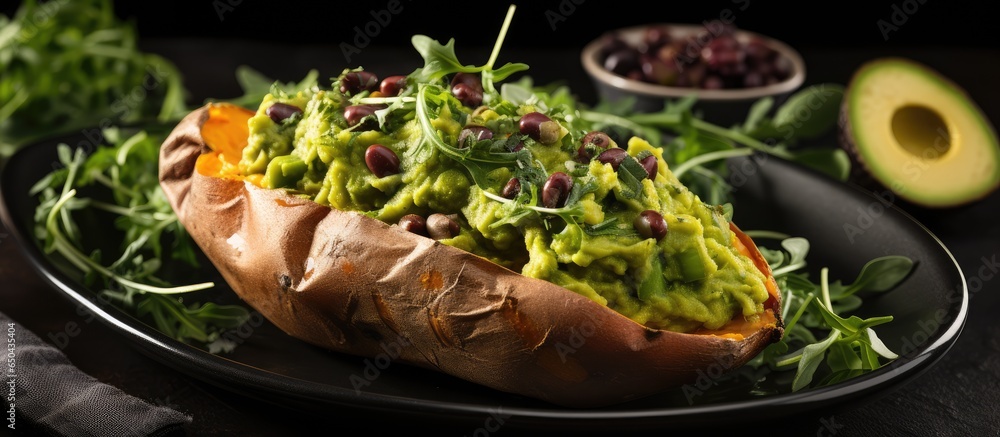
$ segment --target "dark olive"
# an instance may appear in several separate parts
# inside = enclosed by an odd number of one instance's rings
[[[599,131],[592,131],[584,136],[581,141],[581,145],[578,149],[577,153],[577,157],[580,162],[589,162],[592,157],[592,153],[599,150],[607,149],[611,143],[611,139],[606,133]]]
[[[467,142],[475,143],[476,142],[493,138],[493,133],[488,127],[477,125],[468,125],[463,128],[458,137],[458,148],[463,148],[467,146]]]
[[[543,186],[542,193],[542,203],[545,208],[558,208],[564,206],[567,198],[572,187],[572,180],[568,175],[562,172],[556,172],[549,177]]]
[[[366,149],[365,156],[365,161],[368,168],[375,176],[381,178],[386,176],[400,173],[400,162],[398,156],[390,149],[380,144],[373,144]]]
[[[670,43],[671,41],[671,33],[669,28],[665,26],[650,26],[644,33],[642,45],[640,46],[643,53],[654,53],[660,48]]]
[[[784,57],[777,57],[773,62],[773,76],[779,80],[783,80],[790,76],[793,66],[791,62],[788,58]]]
[[[744,46],[747,58],[757,63],[762,63],[772,59],[777,53],[775,50],[768,46],[765,42],[758,38],[751,38]]]
[[[657,57],[651,56],[643,56],[641,66],[644,81],[661,85],[670,86],[675,83],[680,72],[675,63],[667,63]]]
[[[645,170],[649,179],[654,180],[656,175],[658,172],[658,161],[655,155],[649,155],[642,159],[639,163]]]
[[[453,95],[467,107],[477,107],[481,105],[483,100],[483,89],[481,80],[478,75],[470,73],[460,73],[455,74],[451,82],[451,91]]]
[[[341,79],[340,86],[340,92],[346,94],[357,94],[363,91],[372,91],[376,90],[379,82],[377,76],[372,73],[364,71],[349,72]]]
[[[611,148],[601,153],[597,158],[599,161],[605,164],[610,164],[615,171],[617,171],[622,161],[628,157],[628,153],[624,149],[618,148]]]
[[[603,64],[604,68],[618,75],[625,75],[634,70],[639,66],[639,54],[637,50],[630,48],[626,48],[611,53],[605,59]]]
[[[509,199],[514,199],[520,193],[521,189],[521,185],[520,181],[516,178],[511,178],[506,184],[503,188],[501,192],[501,197]]]
[[[378,110],[386,108],[386,105],[354,105],[350,106],[347,106],[344,111],[344,116],[349,126],[353,126],[357,125],[366,117],[373,115]],[[365,124],[359,127],[359,130],[372,130],[378,127],[377,121],[370,119]]]
[[[639,235],[645,238],[654,238],[660,240],[666,236],[667,230],[667,224],[661,214],[653,210],[645,210],[638,215],[634,221],[634,225]]]
[[[511,152],[517,152],[523,149],[524,149],[524,145],[523,141],[519,141],[510,151]]]
[[[409,232],[420,235],[425,236],[427,235],[426,224],[425,219],[419,215],[415,214],[408,214],[399,219],[398,225],[403,229]]]
[[[452,238],[458,235],[460,230],[456,215],[448,215],[436,213],[431,215],[427,218],[426,225],[428,235],[432,238],[436,240]]]
[[[519,122],[519,127],[520,133],[527,135],[534,140],[547,145],[554,144],[559,140],[561,131],[561,126],[544,114],[537,112],[532,112],[522,116]]]
[[[406,88],[406,76],[389,76],[382,80],[378,91],[383,95],[389,97],[398,95],[402,90]]]
[[[276,123],[280,123],[296,114],[302,114],[302,109],[295,106],[283,103],[275,103],[266,109],[266,114]]]

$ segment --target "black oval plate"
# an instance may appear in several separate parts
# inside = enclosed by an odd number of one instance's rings
[[[851,280],[868,260],[890,254],[909,256],[918,263],[914,273],[892,292],[867,299],[860,317],[893,314],[895,321],[878,327],[880,339],[902,356],[889,366],[830,387],[754,398],[748,392],[712,396],[714,389],[693,397],[679,390],[602,409],[571,409],[493,390],[432,371],[326,351],[291,338],[260,317],[230,337],[241,343],[232,354],[219,355],[176,341],[116,307],[101,302],[61,260],[44,255],[31,231],[36,201],[28,195],[29,188],[54,167],[57,143],[86,144],[82,134],[44,141],[22,150],[6,162],[0,174],[0,216],[38,272],[67,297],[85,307],[135,345],[140,351],[203,381],[280,405],[316,411],[335,407],[390,413],[395,417],[427,417],[482,424],[485,418],[500,415],[507,427],[592,430],[597,425],[619,430],[727,422],[738,423],[835,406],[885,393],[923,372],[944,355],[957,339],[966,319],[968,300],[964,277],[953,257],[938,239],[908,215],[867,192],[775,158],[734,160],[735,219],[742,229],[764,229],[805,237],[812,243],[809,265],[830,267],[831,279]],[[218,288],[196,298],[219,303],[240,303],[220,279]]]

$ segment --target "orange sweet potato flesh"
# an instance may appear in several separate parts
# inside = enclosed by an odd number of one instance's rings
[[[743,365],[782,334],[778,291],[769,268],[751,239],[734,227],[734,242],[768,278],[766,312],[751,322],[739,315],[722,330],[682,333],[650,329],[576,293],[541,280],[526,277],[479,257],[354,212],[345,212],[259,186],[231,171],[247,138],[246,120],[252,114],[234,106],[209,104],[186,116],[162,145],[160,160],[160,182],[182,224],[239,296],[285,332],[303,341],[344,353],[370,357],[383,353],[382,344],[393,342],[404,345],[396,361],[436,370],[493,388],[573,407],[599,407],[651,395],[695,380],[698,371],[721,365],[726,371]]]

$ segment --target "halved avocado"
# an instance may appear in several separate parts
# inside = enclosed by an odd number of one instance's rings
[[[914,61],[897,58],[883,58],[865,64],[854,75],[845,94],[841,117],[843,146],[876,181],[904,199],[927,207],[948,207],[964,204],[985,196],[1000,186],[1000,151],[996,131],[977,105],[960,87],[930,68]]]

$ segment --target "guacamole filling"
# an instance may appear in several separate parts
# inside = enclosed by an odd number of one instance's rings
[[[533,278],[549,281],[585,296],[651,328],[688,332],[718,329],[740,316],[752,322],[758,319],[769,296],[763,274],[734,245],[735,237],[721,207],[705,204],[672,175],[659,149],[635,136],[620,144],[601,132],[592,132],[570,104],[548,105],[529,96],[511,97],[492,91],[492,83],[478,84],[463,73],[428,80],[415,73],[397,84],[396,95],[386,95],[371,85],[374,75],[357,69],[343,71],[328,90],[316,88],[291,95],[275,90],[264,99],[249,123],[250,137],[239,165],[241,174],[265,188],[282,190],[340,210],[355,211],[433,238]]]

